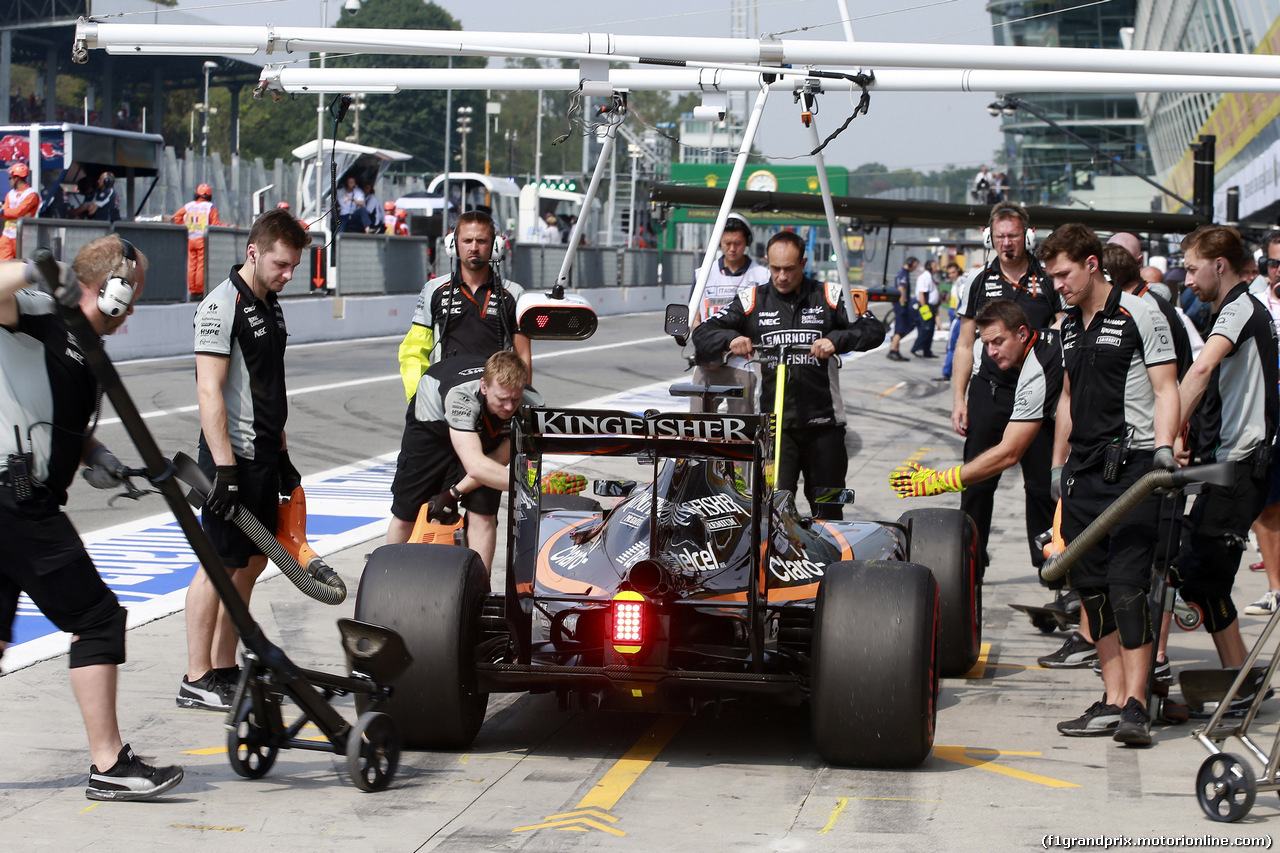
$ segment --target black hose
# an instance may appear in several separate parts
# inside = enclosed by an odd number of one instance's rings
[[[1157,489],[1179,488],[1192,483],[1207,483],[1226,486],[1234,479],[1235,462],[1225,462],[1214,464],[1182,468],[1172,471],[1157,469],[1148,472],[1125,491],[1059,553],[1046,559],[1040,570],[1040,575],[1046,582],[1053,582],[1063,577],[1082,555],[1095,545],[1125,516]]]
[[[253,514],[239,505],[231,520],[274,564],[306,595],[325,604],[335,605],[343,602],[348,594],[345,584],[337,574],[320,559],[314,559],[305,570]],[[184,453],[177,453],[173,459],[176,476],[190,487],[202,506],[213,485],[197,463]]]

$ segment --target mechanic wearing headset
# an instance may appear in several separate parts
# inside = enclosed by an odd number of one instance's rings
[[[848,459],[845,443],[845,409],[840,393],[836,361],[831,360],[836,353],[873,350],[883,342],[886,329],[870,312],[849,322],[839,284],[825,284],[803,276],[806,263],[804,240],[795,233],[783,231],[769,239],[766,254],[772,281],[744,292],[694,330],[692,339],[700,362],[717,361],[724,352],[750,357],[757,345],[768,345],[773,333],[782,332],[791,342],[811,344],[808,354],[786,353],[787,374],[781,436],[780,470],[775,472],[777,488],[794,492],[803,473],[806,493],[814,518],[841,519],[841,506],[816,503],[817,488],[844,487]],[[774,411],[776,360],[766,353],[761,386],[761,408],[765,413]]]
[[[468,545],[479,554],[488,572],[491,568],[496,546],[496,519],[501,494],[509,486],[510,419],[522,404],[542,406],[541,396],[527,387],[529,370],[522,359],[508,350],[501,350],[487,357],[461,356],[434,363],[421,378],[408,407],[402,445],[392,486],[392,514],[387,537],[388,545],[407,542],[423,504],[431,503],[434,517],[454,518],[459,503],[468,510]]]
[[[953,403],[952,426],[965,440],[964,459],[967,463],[1001,442],[1013,408],[1017,371],[1000,369],[986,351],[975,357],[975,316],[990,299],[1011,299],[1025,312],[1030,329],[1044,329],[1053,325],[1061,305],[1039,264],[1028,255],[1033,236],[1026,211],[1014,202],[1000,202],[993,207],[985,237],[998,256],[971,279],[957,313],[961,323],[952,368]],[[1027,538],[1033,564],[1039,566],[1045,559],[1033,540],[1053,525],[1054,503],[1049,494],[1049,480],[1052,434],[1046,430],[1040,432],[1020,460],[1024,482]],[[974,519],[978,532],[978,553],[983,571],[988,561],[987,548],[999,475],[962,492],[960,508]]]
[[[693,328],[726,306],[742,292],[770,282],[769,271],[746,254],[753,240],[750,224],[741,214],[729,213],[720,242],[722,255],[710,272],[701,304],[692,324]],[[739,399],[730,398],[725,402],[730,413],[750,413],[755,411],[755,394],[756,378],[745,356],[731,354],[724,366],[696,366],[692,384],[743,386],[743,397]],[[691,401],[691,412],[715,411],[704,407],[704,400],[695,396]]]
[[[223,225],[216,207],[212,202],[212,190],[209,184],[203,182],[197,187],[194,200],[187,203],[172,216],[172,221],[177,224],[185,224],[188,232],[187,255],[188,253],[187,276],[189,301],[199,301],[203,296],[205,289],[205,260],[206,238],[208,227],[212,225]]]
[[[517,331],[516,304],[524,289],[519,284],[499,277],[492,264],[504,254],[503,246],[495,253],[496,227],[491,217],[480,211],[472,210],[459,215],[454,232],[445,239],[446,254],[458,260],[458,269],[447,276],[437,276],[427,281],[421,292],[410,328],[399,348],[399,358],[406,399],[411,399],[417,390],[419,380],[431,364],[440,360],[462,355],[485,357],[504,349],[514,349],[532,376],[530,339]]]
[[[242,505],[270,531],[277,529],[279,495],[290,495],[302,479],[288,456],[285,429],[288,410],[284,358],[288,330],[277,294],[288,284],[311,237],[288,210],[274,209],[258,217],[248,234],[245,264],[234,266],[228,277],[208,293],[195,312],[194,353],[200,424],[198,463],[213,484],[205,503],[201,523],[246,606],[268,558],[230,519]],[[175,700],[180,707],[228,711],[239,677],[236,655],[237,635],[205,570],[194,574],[185,599],[188,663]]]
[[[71,268],[59,263],[59,281],[46,284],[33,264],[17,262],[0,263],[0,361],[6,381],[0,383],[0,445],[5,467],[0,472],[0,526],[5,530],[5,556],[0,565],[0,638],[9,642],[17,590],[25,591],[42,613],[61,630],[70,633],[70,681],[85,722],[92,761],[86,796],[94,800],[135,800],[155,796],[174,787],[184,777],[181,767],[152,767],[140,761],[121,739],[116,714],[117,666],[125,661],[126,612],[100,577],[74,528],[62,509],[77,468],[86,464],[86,479],[98,489],[119,485],[119,460],[91,435],[101,392],[73,333],[56,312],[54,297],[23,288],[37,283],[65,306],[78,308],[95,331],[108,336],[124,323],[145,280],[146,259],[114,235],[96,239],[80,250]]]
[[[1172,447],[1178,426],[1178,390],[1175,359],[1168,323],[1158,310],[1107,280],[1101,264],[1102,245],[1092,230],[1077,222],[1058,227],[1039,247],[1038,255],[1068,309],[1061,328],[1065,375],[1057,412],[1053,464],[1063,468],[1054,480],[1062,500],[1061,533],[1068,544],[1137,480],[1155,467],[1171,470],[1177,467]],[[1075,719],[1058,723],[1059,732],[1068,736],[1112,736],[1119,742],[1137,746],[1150,744],[1150,717],[1145,706],[1153,633],[1147,598],[1157,538],[1160,496],[1152,495],[1131,511],[1068,571],[1070,586],[1080,592],[1082,622],[1095,642],[1106,694]]]
[[[30,170],[27,164],[22,162],[16,162],[7,167],[11,186],[3,201],[3,209],[0,215],[4,220],[3,232],[0,236],[0,260],[13,259],[17,257],[16,250],[18,232],[17,219],[36,217],[40,202],[40,195],[29,183]]]
[[[1226,487],[1205,485],[1194,501],[1184,545],[1174,563],[1184,577],[1183,598],[1200,606],[1223,667],[1240,667],[1247,656],[1230,594],[1250,527],[1265,505],[1269,486],[1268,471],[1278,415],[1276,330],[1268,309],[1248,292],[1250,282],[1240,274],[1248,255],[1237,230],[1224,226],[1202,226],[1182,240],[1188,284],[1201,300],[1211,305],[1213,313],[1205,345],[1184,378],[1180,391],[1182,424],[1196,413],[1195,445],[1191,454],[1201,463],[1236,461],[1234,483]]]

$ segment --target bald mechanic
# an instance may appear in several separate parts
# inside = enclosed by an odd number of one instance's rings
[[[125,322],[145,282],[146,259],[122,239],[107,235],[82,247],[71,268],[59,263],[59,281],[46,282],[32,263],[0,263],[0,406],[0,488],[0,526],[4,531],[4,558],[0,563],[0,651],[10,640],[17,592],[22,590],[57,628],[70,634],[70,683],[84,720],[92,762],[86,796],[90,800],[139,800],[156,796],[176,786],[184,777],[181,766],[154,767],[141,761],[121,737],[116,713],[118,668],[126,659],[126,612],[100,576],[62,507],[77,470],[83,464],[89,484],[105,490],[119,485],[120,461],[92,435],[101,392],[74,334],[59,315],[54,301],[78,309],[97,334],[110,335]],[[27,769],[21,779],[47,772]],[[45,293],[24,289],[37,284]]]
[[[430,504],[433,517],[453,518],[459,505],[467,509],[468,546],[479,554],[488,572],[491,568],[496,546],[496,518],[501,495],[509,486],[510,420],[521,405],[541,405],[541,397],[526,387],[529,373],[522,359],[510,351],[500,350],[486,360],[471,356],[446,359],[431,366],[420,380],[406,412],[406,423],[392,487],[393,503],[386,544],[407,542],[423,505]]]
[[[985,351],[1002,371],[1017,371],[1018,379],[1014,394],[1014,406],[1000,442],[971,461],[943,471],[923,467],[915,462],[906,462],[889,475],[890,484],[901,498],[934,496],[941,493],[961,491],[972,484],[991,479],[1018,462],[1047,423],[1051,434],[1062,381],[1062,352],[1058,333],[1054,329],[1032,330],[1023,311],[1011,300],[996,299],[987,303],[974,319]]]

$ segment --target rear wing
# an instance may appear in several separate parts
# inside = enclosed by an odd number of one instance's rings
[[[764,445],[771,440],[771,415],[749,414],[708,414],[652,412],[641,415],[624,411],[531,407],[522,409],[513,425],[520,451],[527,456],[546,453],[593,455],[683,457],[745,460],[764,453]]]

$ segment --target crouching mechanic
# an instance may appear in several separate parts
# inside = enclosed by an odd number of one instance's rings
[[[987,354],[1001,371],[1018,371],[1013,410],[999,443],[968,462],[940,472],[909,461],[889,475],[890,484],[901,498],[934,496],[942,493],[963,491],[968,485],[990,479],[1016,464],[1038,436],[1043,424],[1052,432],[1057,404],[1062,385],[1062,349],[1059,335],[1054,329],[1032,330],[1025,313],[1013,300],[997,299],[986,303],[973,320]]]
[[[509,486],[510,420],[521,405],[542,405],[540,395],[525,386],[530,376],[523,360],[513,352],[503,349],[485,359],[463,356],[434,363],[422,377],[407,409],[406,424],[392,488],[393,502],[387,544],[407,542],[422,506],[430,502],[434,514],[451,517],[460,505],[467,510],[468,542],[490,571],[496,547],[496,519],[501,494]]]
[[[1195,499],[1183,547],[1174,562],[1184,578],[1182,596],[1203,608],[1205,629],[1209,631],[1224,667],[1242,666],[1246,656],[1231,592],[1250,526],[1266,504],[1271,445],[1277,427],[1277,334],[1268,309],[1248,292],[1250,280],[1240,272],[1249,257],[1237,230],[1223,226],[1202,226],[1182,241],[1188,285],[1201,300],[1211,305],[1213,313],[1204,346],[1184,378],[1180,391],[1183,423],[1196,413],[1194,457],[1202,463],[1235,461],[1234,483],[1227,487],[1204,485]]]
[[[1053,464],[1064,468],[1051,484],[1062,497],[1061,533],[1068,544],[1135,482],[1153,468],[1176,469],[1172,447],[1178,424],[1178,392],[1174,349],[1166,320],[1157,308],[1108,281],[1101,266],[1102,246],[1094,232],[1077,222],[1060,226],[1039,246],[1038,255],[1055,288],[1068,307],[1061,330],[1065,375],[1057,412]],[[1151,744],[1146,692],[1151,667],[1153,631],[1147,598],[1156,547],[1160,497],[1153,494],[1132,510],[1070,569],[1068,577],[1071,588],[1079,590],[1084,625],[1095,642],[1106,693],[1078,718],[1058,723],[1059,732],[1068,736],[1109,736],[1130,746]]]
[[[785,343],[810,347],[807,353],[786,353],[787,374],[781,426],[780,470],[775,472],[777,488],[795,493],[802,473],[813,517],[838,521],[842,516],[841,506],[818,502],[819,488],[843,487],[849,462],[845,444],[845,411],[839,388],[836,353],[855,351],[864,352],[878,347],[884,340],[885,328],[870,312],[849,321],[839,285],[822,283],[805,277],[805,242],[796,233],[783,231],[771,237],[765,250],[772,281],[743,292],[692,332],[699,363],[714,362],[725,352],[750,357],[756,347]],[[777,358],[766,352],[760,395],[762,413],[773,413],[777,378]]]
[[[67,306],[77,306],[97,333],[110,335],[124,323],[145,280],[145,258],[115,235],[96,239],[80,250],[71,268],[60,265],[59,281],[46,284],[32,263],[0,263],[0,361],[0,446],[5,467],[0,470],[0,526],[5,530],[5,557],[0,562],[0,635],[9,640],[17,590],[24,592],[53,624],[72,635],[69,658],[71,684],[87,730],[92,763],[86,795],[91,800],[135,800],[156,796],[176,786],[184,775],[180,766],[154,767],[141,762],[121,739],[116,712],[118,665],[125,661],[126,612],[101,578],[68,517],[61,510],[77,469],[84,462],[89,483],[103,489],[119,485],[119,460],[90,434],[101,393],[73,334],[57,313],[54,297],[23,288],[37,283]]]

